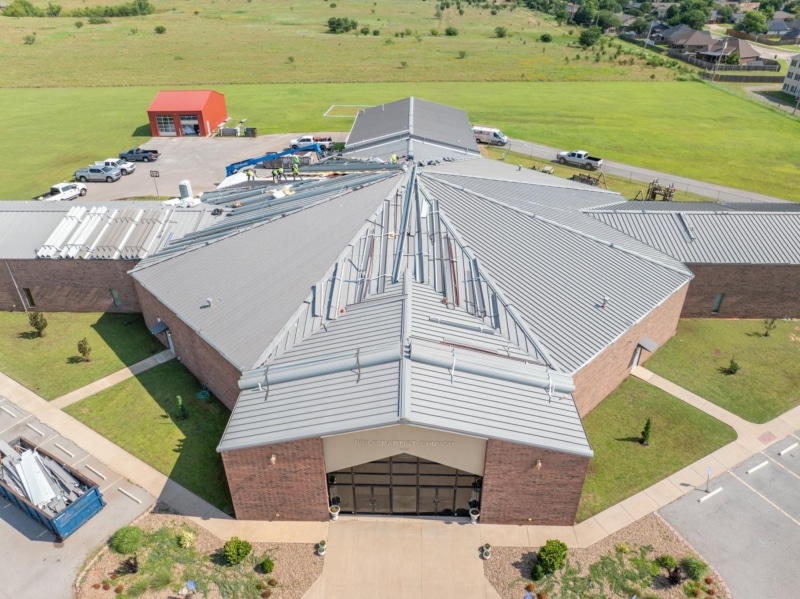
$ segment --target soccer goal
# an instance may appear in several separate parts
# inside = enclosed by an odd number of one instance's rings
[[[327,111],[323,115],[324,117],[337,118],[355,118],[361,110],[372,107],[369,105],[331,105]]]

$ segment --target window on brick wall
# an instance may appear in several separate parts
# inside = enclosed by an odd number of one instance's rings
[[[723,301],[724,295],[724,293],[719,293],[716,297],[712,309],[712,313],[715,314],[719,313]]]
[[[122,303],[118,294],[118,291],[115,289],[110,289],[110,293],[112,298],[114,308],[118,308],[122,307]]]
[[[27,299],[29,307],[35,307],[35,303],[31,290],[28,288],[23,288],[23,290]]]

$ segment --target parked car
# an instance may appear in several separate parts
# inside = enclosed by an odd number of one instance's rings
[[[588,152],[579,150],[568,152],[560,152],[556,158],[559,163],[564,164],[568,164],[590,170],[597,170],[602,167],[603,163],[602,159],[598,157],[590,156]]]
[[[33,198],[33,200],[50,202],[74,200],[77,197],[86,195],[87,189],[83,183],[76,183],[59,183],[52,186],[49,191]]]
[[[135,171],[136,165],[130,162],[120,159],[109,158],[103,161],[99,161],[95,162],[95,166],[108,166],[120,168],[123,176],[125,176]]]
[[[323,150],[327,151],[333,149],[334,143],[331,137],[324,137],[314,136],[309,134],[290,141],[290,146],[294,149],[304,146],[318,144]]]
[[[120,167],[100,166],[91,165],[83,169],[76,171],[74,176],[76,180],[81,182],[94,181],[99,181],[114,182],[120,179],[122,175]]]
[[[125,160],[134,162],[139,161],[146,162],[155,161],[160,157],[160,152],[156,150],[141,148],[133,148],[125,152],[121,152],[118,158]]]
[[[473,126],[472,131],[477,143],[484,143],[490,145],[506,146],[508,142],[508,139],[506,135],[502,133],[499,129],[480,126]]]

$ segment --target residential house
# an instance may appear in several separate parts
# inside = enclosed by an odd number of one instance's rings
[[[656,3],[653,3],[653,9],[654,13],[659,19],[663,19],[667,17],[667,13],[670,7],[677,5],[679,3],[669,2],[660,2]]]
[[[719,42],[711,36],[709,31],[693,31],[689,36],[681,36],[674,38],[669,42],[670,48],[685,54],[695,54],[707,52],[712,49],[713,46]]]
[[[772,20],[781,20],[788,24],[789,24],[794,20],[796,16],[792,13],[780,10],[775,12],[772,16]]]
[[[734,37],[730,37],[725,40],[717,40],[715,44],[708,50],[697,53],[697,58],[711,62],[724,62],[731,56],[735,54],[738,56],[738,65],[744,65],[761,57],[754,48],[744,40]]]
[[[767,35],[783,35],[788,32],[790,28],[784,20],[780,19],[774,19],[774,18],[767,21]]]
[[[800,100],[800,54],[797,55],[793,56],[789,64],[789,68],[784,80],[782,90]]]
[[[797,25],[795,26],[781,37],[781,41],[786,42],[793,44],[800,44],[800,21],[796,21]]]
[[[666,42],[671,44],[674,41],[680,40],[689,37],[694,31],[691,27],[685,24],[681,24],[656,32],[655,25],[652,31],[652,38],[657,42]]]

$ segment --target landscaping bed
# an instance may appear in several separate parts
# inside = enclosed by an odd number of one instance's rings
[[[75,599],[109,599],[113,597],[141,597],[145,599],[165,599],[176,596],[188,579],[195,582],[199,596],[211,599],[253,599],[261,597],[267,589],[274,599],[301,599],[322,572],[323,559],[314,554],[314,544],[252,543],[252,553],[240,564],[236,566],[226,565],[221,551],[227,539],[219,539],[204,529],[195,525],[187,517],[161,512],[157,509],[144,515],[132,524],[145,531],[143,542],[136,553],[140,570],[135,574],[118,574],[120,563],[132,554],[119,554],[105,546],[76,580]],[[268,574],[263,572],[260,563],[266,555],[274,561],[274,569]],[[181,547],[182,538],[191,538],[190,547]],[[276,580],[275,586],[268,584],[269,579]],[[115,591],[122,584],[120,592]]]
[[[164,348],[147,329],[141,314],[77,313],[44,313],[47,323],[43,336],[39,337],[29,323],[28,314],[21,312],[0,312],[0,371],[47,400],[51,400],[75,390],[164,350]],[[85,361],[79,353],[77,345],[85,337],[91,348],[90,361]]]
[[[642,599],[677,599],[695,595],[685,588],[688,581],[670,586],[666,579],[666,570],[659,568],[656,576],[640,576],[645,567],[638,570],[631,565],[631,560],[638,557],[643,547],[648,561],[664,555],[672,556],[678,561],[688,556],[702,559],[686,541],[657,514],[650,514],[586,549],[569,549],[567,556],[568,567],[534,583],[536,587],[534,594],[544,591],[548,599],[594,599],[617,597],[628,599],[635,593]],[[491,559],[484,561],[484,575],[503,599],[519,599],[525,595],[525,586],[532,582],[529,577],[536,558],[536,550],[527,548],[493,547]],[[696,596],[705,598],[717,597],[730,599],[730,594],[720,577],[710,569],[701,578],[700,584],[705,590]],[[652,580],[651,584],[641,585],[641,580]],[[713,581],[705,583],[706,575]],[[713,589],[712,595],[706,589]]]
[[[797,364],[800,347],[800,320],[779,320],[775,322],[776,328],[765,337],[764,320],[681,319],[676,334],[646,363],[645,367],[674,383],[681,386],[750,422],[759,423],[767,422],[800,404],[800,369]],[[726,372],[733,358],[740,368],[734,375]]]

